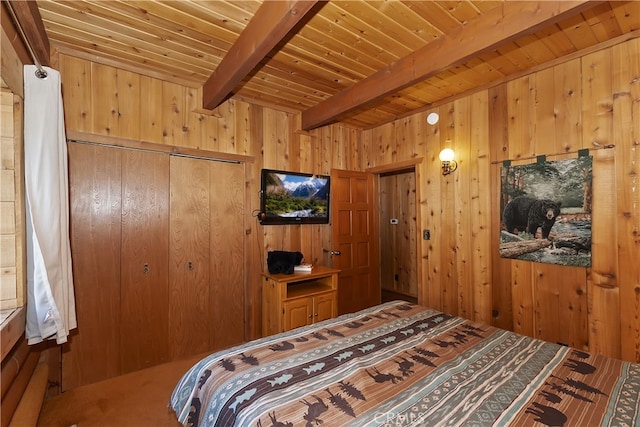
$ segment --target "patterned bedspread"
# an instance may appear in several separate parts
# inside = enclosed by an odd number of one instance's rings
[[[280,426],[459,426],[527,426],[538,425],[561,426],[640,426],[640,366],[533,339],[405,302],[396,301],[303,328],[265,338],[210,355],[193,366],[182,378],[173,391],[170,405],[183,425],[252,426],[263,427]]]

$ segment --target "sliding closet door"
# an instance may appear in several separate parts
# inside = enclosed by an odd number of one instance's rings
[[[245,197],[244,164],[211,162],[212,172],[210,176],[211,202],[211,246],[210,259],[212,271],[210,301],[212,309],[210,314],[213,325],[213,344],[215,349],[228,347],[244,341],[244,244],[245,240],[244,225],[244,203]]]
[[[169,336],[171,357],[175,359],[228,347],[244,341],[244,226],[243,222],[244,196],[244,165],[189,158],[171,157],[170,283]]]
[[[169,333],[170,353],[173,360],[196,354],[203,353],[211,349],[210,338],[214,326],[210,321],[210,311],[209,302],[211,290],[210,285],[209,253],[210,249],[210,193],[209,189],[210,161],[171,156],[170,165],[171,181],[170,188],[171,199],[170,240],[170,260],[169,264],[170,284]]]
[[[120,318],[121,204],[121,150],[85,144],[68,143],[69,154],[70,218],[70,231],[77,318],[78,328],[72,331],[68,342],[62,346],[62,390],[66,391],[75,387],[109,378],[120,374]]]
[[[169,225],[169,156],[163,154],[130,150],[122,150],[122,255],[121,284],[121,358],[122,374],[158,364],[169,360],[167,331],[168,327],[168,247]]]

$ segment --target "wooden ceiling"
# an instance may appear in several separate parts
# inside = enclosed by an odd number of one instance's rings
[[[213,108],[229,97],[282,110],[302,113],[303,128],[310,129],[334,122],[365,129],[432,107],[479,87],[487,87],[553,62],[562,57],[603,47],[640,34],[640,1],[402,1],[398,0],[376,1],[231,0],[129,1],[62,1],[38,0],[34,21],[42,20],[51,53],[59,52],[193,87],[203,88],[203,105]],[[20,1],[10,1],[19,7]]]

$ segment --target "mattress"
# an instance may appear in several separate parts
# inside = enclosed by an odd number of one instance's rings
[[[591,426],[640,426],[640,369],[638,365],[535,339],[402,301],[394,301],[351,314],[247,343],[206,357],[185,373],[173,391],[169,404],[181,424],[192,426],[424,426],[502,426],[506,425]]]

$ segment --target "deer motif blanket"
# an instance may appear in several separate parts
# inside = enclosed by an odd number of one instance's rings
[[[629,363],[534,339],[402,301],[394,301],[355,313],[247,343],[206,357],[184,374],[172,393],[170,406],[182,424],[190,426],[379,426],[503,426],[507,425],[590,426],[636,426],[640,424],[640,365]]]

